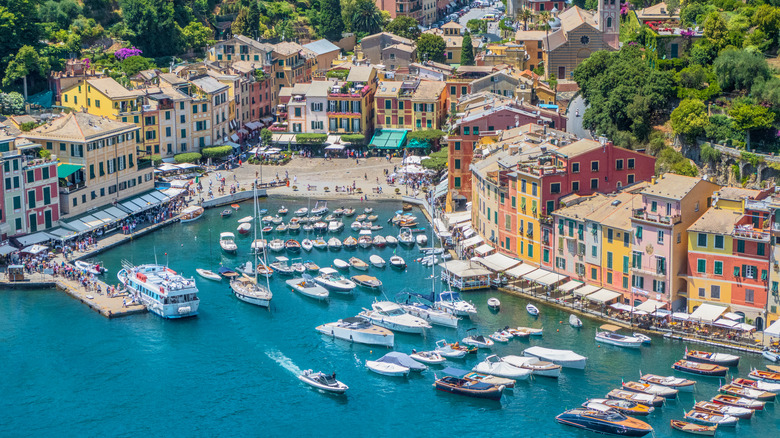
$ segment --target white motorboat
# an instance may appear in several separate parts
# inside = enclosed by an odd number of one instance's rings
[[[369,257],[369,262],[374,266],[378,268],[382,268],[385,267],[386,262],[383,258],[378,255],[374,254]]]
[[[401,369],[399,368],[390,367],[389,365],[392,365],[406,369],[406,374],[410,371],[420,372],[427,369],[427,365],[416,361],[404,353],[398,352],[390,352],[375,361],[367,361],[367,366],[374,371],[380,374],[396,376],[394,375],[401,375],[394,372]],[[371,364],[368,362],[374,362]]]
[[[378,248],[384,248],[387,243],[386,238],[380,235],[375,235],[372,242],[372,245]]]
[[[431,324],[420,318],[412,315],[405,312],[403,308],[397,304],[389,301],[379,301],[372,304],[372,310],[365,310],[361,314],[368,318],[374,324],[387,328],[391,330],[405,333],[422,334],[425,329],[431,328]]]
[[[603,331],[597,331],[595,338],[597,342],[628,348],[638,348],[643,344],[642,340],[629,336],[622,335],[615,332],[620,329],[620,327],[608,324],[600,326]]]
[[[583,324],[581,320],[575,315],[571,314],[569,318],[569,323],[572,327],[577,328],[581,328]]]
[[[307,238],[308,239],[304,239],[301,243],[301,248],[307,252],[312,250],[313,246],[313,244],[311,240]]]
[[[406,312],[423,319],[434,325],[438,325],[453,328],[457,328],[460,319],[449,311],[445,310],[437,309],[423,301],[433,303],[434,297],[434,292],[427,296],[422,294],[414,293],[404,292],[397,295],[396,299]],[[405,300],[398,298],[403,295],[407,296]]]
[[[282,216],[286,215],[289,211],[289,209],[284,206],[281,206],[277,213]]]
[[[341,249],[342,247],[342,241],[335,237],[331,237],[328,241],[327,245],[330,250],[337,251]]]
[[[518,327],[513,329],[509,329],[507,330],[515,336],[521,337],[538,336],[543,336],[543,328],[522,327]]]
[[[424,234],[418,234],[415,238],[416,242],[418,246],[423,247],[428,243],[428,239],[426,235]]]
[[[366,249],[370,248],[373,244],[373,238],[369,235],[362,235],[357,239],[358,244],[361,248]]]
[[[410,246],[415,244],[415,238],[410,228],[405,227],[400,230],[398,237],[398,242],[404,245],[408,245]]]
[[[80,270],[89,273],[89,274],[100,275],[108,271],[98,264],[94,263],[90,263],[83,261],[79,260],[74,262],[74,265]]]
[[[261,222],[266,225],[269,224],[273,223],[274,219],[274,217],[269,215],[262,217]]]
[[[262,254],[265,250],[268,245],[268,243],[266,239],[255,239],[250,246],[251,252],[254,254]]]
[[[391,256],[390,261],[391,267],[398,269],[404,269],[408,266],[407,265],[404,259],[398,255],[395,255]]]
[[[539,309],[535,306],[534,305],[529,303],[526,307],[527,312],[533,316],[538,316],[539,314]]]
[[[286,232],[288,228],[287,224],[281,223],[275,229],[276,232],[282,233]]]
[[[535,357],[529,357],[510,355],[501,358],[506,362],[514,366],[530,370],[535,375],[554,378],[558,378],[561,374],[562,366],[548,361],[542,361]]]
[[[301,217],[306,216],[308,213],[308,208],[304,207],[303,207],[296,210],[295,213],[296,216]]]
[[[276,252],[280,252],[284,250],[285,248],[285,244],[283,240],[279,239],[273,239],[268,243],[268,247],[271,251]]]
[[[356,286],[356,284],[350,280],[340,275],[335,269],[325,267],[320,269],[319,274],[315,279],[316,282],[330,291],[337,292],[351,292]]]
[[[317,238],[311,241],[314,248],[321,249],[325,249],[328,247],[328,243],[323,239],[321,238]]]
[[[500,309],[500,307],[501,303],[500,303],[499,299],[495,298],[496,297],[492,297],[488,299],[487,304],[489,308],[496,310]]]
[[[262,307],[269,307],[273,296],[272,292],[268,288],[257,283],[256,279],[248,276],[245,274],[230,281],[230,287],[234,294],[239,300]]]
[[[372,371],[381,375],[397,377],[398,376],[407,376],[411,370],[406,367],[392,363],[373,361],[366,361],[366,366]]]
[[[464,317],[471,317],[471,315],[475,315],[477,312],[476,308],[473,303],[467,302],[461,299],[459,292],[449,291],[439,293],[438,300],[434,303],[434,307],[448,311],[457,316]]]
[[[650,337],[641,333],[636,332],[632,334],[633,337],[638,339],[642,341],[642,343],[647,344],[651,344],[652,340]]]
[[[350,267],[350,263],[341,259],[337,258],[333,260],[333,265],[338,269],[347,269]]]
[[[219,239],[220,246],[225,252],[230,253],[235,253],[237,250],[237,246],[235,242],[235,235],[230,232],[224,232],[220,234],[220,241]]]
[[[238,220],[239,225],[240,224],[247,223],[251,223],[253,219],[253,217],[251,216],[247,216]]]
[[[319,221],[315,221],[313,225],[314,230],[318,232],[324,232],[326,231],[328,227],[328,223],[327,222]]]
[[[329,291],[322,286],[316,283],[311,276],[304,273],[302,279],[291,279],[286,281],[286,284],[291,287],[296,291],[306,296],[319,300],[326,300],[329,296]]]
[[[394,336],[393,332],[387,329],[371,324],[369,320],[363,317],[357,316],[358,317],[345,318],[338,321],[321,325],[315,328],[318,332],[336,338],[356,343],[384,346],[393,348],[394,342]]]
[[[278,216],[274,216],[271,221],[274,225],[279,225],[282,223],[283,219],[282,217],[277,215]]]
[[[350,226],[353,231],[357,231],[362,229],[362,223],[358,221],[354,221]]]
[[[670,376],[664,376],[649,374],[641,375],[640,371],[641,378],[640,376],[639,382],[652,384],[671,388],[681,392],[693,392],[695,387],[695,381],[687,379]]]
[[[326,214],[328,212],[327,201],[323,200],[319,200],[311,210],[310,213],[314,216],[318,216]]]
[[[474,334],[470,334],[461,340],[462,344],[474,346],[478,348],[484,348],[482,349],[491,348],[495,343],[490,339],[483,336],[484,335]],[[476,328],[467,329],[467,333],[471,332],[476,330]]]
[[[523,355],[527,357],[536,357],[567,368],[584,369],[586,365],[587,357],[578,354],[570,350],[562,350],[546,348],[538,346],[534,346],[528,348],[523,351]]]
[[[432,364],[440,364],[445,362],[446,358],[442,356],[439,352],[435,351],[419,351],[414,350],[410,356],[410,357],[416,361],[431,365]]]
[[[237,232],[242,235],[245,235],[249,233],[251,229],[251,223],[241,223],[237,228]]]
[[[349,260],[349,264],[355,269],[363,271],[367,271],[369,267],[367,263],[360,259],[356,257],[351,257]]]
[[[197,273],[202,277],[210,280],[217,281],[221,281],[221,276],[218,274],[213,272],[213,271],[202,269],[196,269],[196,273]]]
[[[339,221],[330,221],[328,225],[328,231],[331,232],[338,232],[344,229],[344,225],[343,222]]]
[[[351,208],[343,208],[343,215],[347,217],[350,217],[354,215],[355,213],[355,209]]]
[[[498,355],[490,355],[482,362],[476,365],[473,369],[473,371],[490,375],[517,380],[526,380],[532,374],[531,370],[526,369],[515,366],[503,360]]]
[[[507,343],[511,340],[511,336],[506,336],[501,333],[497,332],[495,332],[490,335],[489,334],[489,338],[496,342]]]
[[[120,282],[132,294],[136,294],[149,311],[164,318],[178,318],[194,316],[198,314],[200,300],[198,296],[198,289],[194,278],[186,278],[164,265],[150,264],[135,266],[126,261],[122,261],[122,269],[118,272],[117,277]]]
[[[325,391],[338,394],[342,394],[347,391],[349,387],[335,378],[335,373],[328,375],[321,372],[314,372],[311,370],[305,370],[297,377],[303,382],[315,388]]]
[[[387,245],[392,246],[396,246],[398,243],[398,241],[396,237],[389,235],[390,236],[386,236],[385,238]]]
[[[452,359],[457,359],[465,357],[467,353],[468,354],[466,350],[453,348],[447,341],[443,339],[436,342],[436,347],[435,351],[445,358]]]
[[[360,286],[369,289],[374,290],[382,288],[382,282],[375,277],[370,276],[366,275],[356,275],[351,277],[351,280]]]
[[[180,222],[185,223],[193,221],[201,217],[205,211],[203,207],[199,206],[190,206],[182,210],[180,217]]]
[[[273,270],[281,275],[286,275],[290,276],[295,272],[292,267],[288,263],[289,259],[286,257],[281,257],[275,257],[275,262],[270,263],[269,265]]]

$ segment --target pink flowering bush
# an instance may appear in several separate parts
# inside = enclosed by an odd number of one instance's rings
[[[133,56],[141,56],[143,52],[141,50],[134,47],[129,48],[122,48],[116,51],[114,55],[117,59],[121,61]]]

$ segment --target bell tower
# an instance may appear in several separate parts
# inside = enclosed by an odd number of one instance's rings
[[[597,16],[599,30],[603,35],[604,41],[611,46],[616,49],[619,47],[619,30],[620,8],[620,0],[599,0],[598,5],[598,18]]]

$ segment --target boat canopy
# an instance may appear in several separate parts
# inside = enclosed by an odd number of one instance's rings
[[[332,268],[328,267],[324,267],[319,270],[320,274],[334,274],[338,273],[338,271]]]
[[[470,373],[472,371],[469,371],[453,367],[448,366],[442,370],[443,374],[455,377],[461,378]]]
[[[404,353],[396,352],[391,352],[380,358],[376,361],[378,362],[391,363],[409,368],[412,370],[424,370],[428,367],[416,361]]]

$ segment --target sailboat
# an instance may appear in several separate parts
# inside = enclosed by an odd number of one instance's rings
[[[234,294],[239,300],[262,307],[269,307],[273,295],[271,291],[268,276],[266,276],[266,287],[258,284],[256,269],[253,277],[245,274],[230,281],[230,287]],[[260,217],[257,213],[258,207],[256,186],[253,193],[255,217]],[[257,225],[254,232],[254,240],[257,240]],[[255,252],[255,266],[257,266],[257,252]],[[261,231],[261,239],[263,238],[262,229]],[[265,264],[267,266],[267,259]]]

